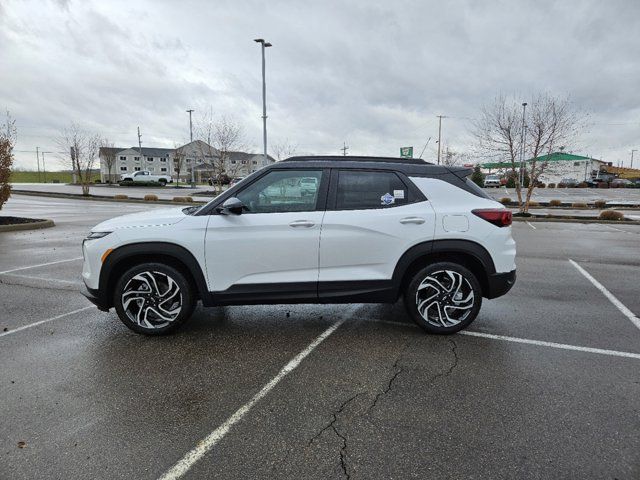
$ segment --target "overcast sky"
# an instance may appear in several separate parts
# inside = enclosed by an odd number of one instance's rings
[[[540,92],[570,97],[576,109],[588,115],[589,126],[570,150],[616,162],[629,159],[631,149],[640,147],[640,1],[411,1],[183,1],[26,1],[0,0],[0,108],[10,110],[18,125],[17,167],[35,168],[35,149],[58,151],[54,140],[62,127],[74,121],[124,147],[137,145],[137,126],[142,130],[143,146],[169,147],[189,139],[187,108],[233,117],[245,127],[249,150],[261,152],[261,70],[259,46],[252,39],[262,37],[274,44],[267,51],[267,96],[269,141],[296,143],[298,153],[337,154],[345,141],[353,154],[397,155],[400,146],[414,146],[417,156],[429,137],[433,137],[424,157],[434,159],[438,126],[436,115],[443,114],[443,144],[457,151],[471,151],[469,124],[481,107],[499,94],[512,95],[521,102]]]

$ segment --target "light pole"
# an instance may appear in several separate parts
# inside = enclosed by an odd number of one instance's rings
[[[263,146],[264,164],[267,165],[267,126],[266,103],[266,89],[265,66],[265,48],[271,47],[273,45],[271,43],[267,42],[263,39],[254,39],[254,41],[261,44],[262,62],[262,89],[263,111]]]
[[[441,148],[441,132],[442,118],[448,118],[442,115],[438,115],[439,122],[438,133],[438,143],[437,158],[437,162],[438,166],[440,164]]]
[[[520,164],[520,179],[519,177],[520,188],[522,188],[524,181],[525,176],[524,175],[524,157],[525,137],[526,133],[525,126],[525,115],[527,102],[522,103],[523,110],[522,121],[521,141]]]
[[[190,142],[193,142],[192,118],[192,114],[194,111],[194,109],[189,109],[185,112],[189,113],[189,117],[190,137]],[[195,166],[192,162],[191,169],[191,188],[195,188]]]
[[[633,168],[633,162],[634,156],[634,152],[639,151],[636,149],[632,149],[631,152],[631,159],[630,168]]]

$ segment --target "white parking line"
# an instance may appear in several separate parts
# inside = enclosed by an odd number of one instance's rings
[[[583,268],[570,258],[569,262],[584,276],[599,290],[619,310],[640,330],[640,319],[632,312],[619,300]]]
[[[19,327],[9,331],[0,333],[0,337],[9,335],[31,328],[56,320],[72,315],[91,308],[95,308],[93,305],[85,307],[73,311],[62,314],[43,320]]]
[[[464,330],[457,333],[457,335],[464,335],[503,341],[555,348],[560,349],[620,357],[640,359],[640,353],[636,353],[596,348],[588,347],[529,339],[485,333],[474,331]],[[380,323],[398,326],[403,326],[407,327],[418,328],[418,324],[389,321],[374,321],[371,323]]]
[[[2,271],[0,271],[0,275],[24,270],[52,265],[69,262],[78,260],[82,260],[83,257],[77,257],[75,258],[69,259],[39,264],[23,267]]]
[[[222,439],[236,423],[240,421],[252,408],[255,404],[268,394],[281,380],[298,366],[317,346],[334,332],[346,320],[346,316],[332,325],[321,334],[310,344],[283,367],[275,377],[262,387],[260,391],[245,404],[241,407],[222,424],[201,441],[190,451],[163,475],[159,480],[173,480],[181,477]]]
[[[532,225],[529,221],[524,222],[533,229],[534,229],[535,231],[536,227]]]
[[[587,347],[535,340],[506,336],[485,333],[472,331],[462,331],[458,333],[464,335],[518,343],[541,346],[576,351],[621,357],[640,359],[640,354],[635,353],[611,350]]]

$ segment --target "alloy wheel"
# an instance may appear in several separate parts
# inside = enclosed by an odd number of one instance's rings
[[[122,307],[128,318],[133,322],[143,328],[150,329],[163,328],[178,318],[182,309],[182,293],[176,281],[167,274],[156,271],[144,271],[137,274],[126,283],[121,296]]]
[[[452,327],[463,321],[471,314],[475,301],[473,288],[467,279],[460,273],[450,270],[441,270],[429,274],[418,286],[416,294],[416,305],[418,312],[425,321],[434,326],[441,327]]]

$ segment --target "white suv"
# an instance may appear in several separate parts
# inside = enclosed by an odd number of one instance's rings
[[[122,216],[97,225],[83,243],[85,295],[103,311],[113,307],[122,321],[132,330],[146,334],[162,334],[174,330],[190,317],[198,299],[205,306],[252,304],[315,303],[392,303],[402,296],[410,316],[427,331],[434,333],[453,333],[469,325],[477,315],[483,298],[493,298],[505,294],[515,282],[515,243],[511,234],[511,212],[489,198],[468,177],[470,169],[432,165],[420,160],[366,157],[295,157],[260,169],[203,207],[175,208]],[[306,188],[314,182],[318,188]]]

